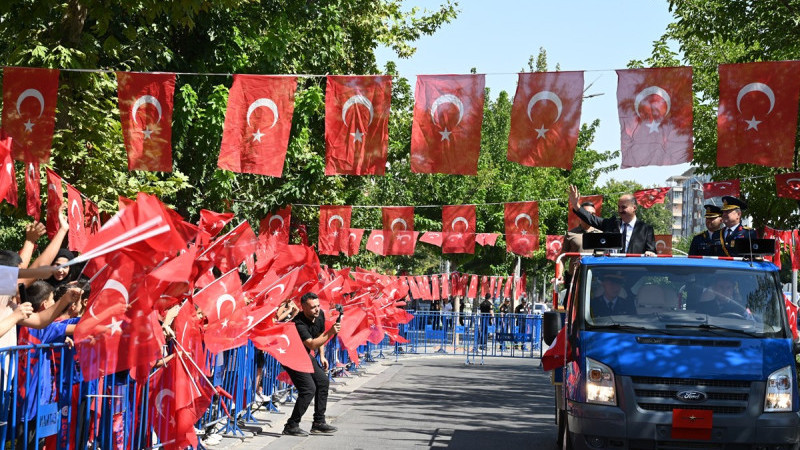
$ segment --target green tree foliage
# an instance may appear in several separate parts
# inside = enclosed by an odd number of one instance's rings
[[[201,208],[233,212],[255,225],[268,211],[292,203],[293,225],[307,224],[311,243],[317,240],[318,209],[303,204],[417,205],[415,220],[417,230],[441,230],[441,204],[494,204],[478,207],[478,231],[503,232],[503,201],[539,200],[541,234],[563,234],[566,227],[566,188],[571,183],[590,193],[598,176],[614,168],[608,164],[615,153],[590,150],[599,121],[582,125],[572,170],[524,167],[506,160],[512,97],[504,91],[493,97],[487,89],[478,176],[423,175],[410,173],[409,156],[414,92],[407,78],[393,77],[392,112],[389,124],[389,163],[386,176],[324,176],[324,113],[325,79],[300,76],[288,153],[282,179],[216,170],[230,79],[227,73],[292,74],[397,74],[391,62],[382,71],[376,66],[375,50],[378,45],[390,46],[402,59],[414,55],[413,41],[436,30],[456,17],[458,5],[448,1],[435,11],[405,10],[402,0],[256,1],[237,0],[164,2],[141,0],[117,3],[90,0],[42,1],[9,0],[0,4],[0,51],[5,64],[59,68],[181,72],[207,75],[178,75],[173,120],[173,173],[128,172],[119,121],[114,73],[62,72],[52,164],[55,170],[110,212],[116,210],[117,195],[132,197],[138,190],[156,194],[193,221]],[[386,271],[439,272],[445,257],[453,263],[453,270],[481,273],[510,273],[517,258],[506,253],[502,237],[496,247],[478,248],[476,255],[441,255],[441,249],[419,242],[415,256],[378,257],[366,251],[353,257],[325,257],[322,261],[331,265],[373,267]],[[353,208],[353,227],[381,228],[380,208]],[[542,274],[549,265],[542,249],[522,264],[525,271]],[[529,61],[528,70],[548,70],[545,51]],[[13,233],[0,233],[0,239],[9,239]]]
[[[800,59],[800,0],[736,0],[716,1],[694,0],[672,0],[669,6],[675,18],[661,39],[655,42],[651,57],[645,61],[634,61],[632,65],[659,66],[673,66],[680,62],[676,53],[669,50],[669,43],[675,41],[679,44],[684,64],[693,66],[694,116],[695,150],[693,163],[701,174],[710,174],[714,180],[742,178],[742,194],[749,202],[748,214],[754,218],[754,227],[759,228],[767,225],[780,229],[795,228],[800,218],[795,201],[775,197],[774,173],[786,170],[745,164],[732,167],[717,167],[716,111],[719,101],[718,64]],[[796,147],[792,171],[798,170]]]

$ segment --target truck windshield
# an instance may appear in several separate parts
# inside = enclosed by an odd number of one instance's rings
[[[603,328],[616,330],[620,332],[648,330],[666,334],[745,334],[769,337],[784,337],[784,325],[785,305],[774,272],[712,268],[708,267],[631,266],[601,266],[588,269],[581,305],[587,328]]]

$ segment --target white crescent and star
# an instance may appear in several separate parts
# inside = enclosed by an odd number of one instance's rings
[[[436,111],[439,106],[443,104],[449,103],[453,105],[457,108],[459,113],[456,124],[457,127],[460,123],[463,117],[463,109],[464,109],[462,101],[456,96],[452,94],[445,94],[436,98],[432,104],[430,110],[432,122],[437,125],[436,116]],[[449,141],[450,135],[453,133],[445,127],[443,131],[439,132],[442,136],[441,141],[445,140]]]
[[[380,239],[382,243],[385,239],[385,237],[381,234],[379,234],[374,236],[374,240]]]
[[[402,218],[396,218],[391,222],[390,227],[391,230],[394,231],[394,226],[399,223],[403,226],[403,230],[407,230],[408,228],[407,222]]]
[[[285,286],[282,282],[281,284],[276,285],[269,289],[266,294],[269,295],[269,293],[276,289],[280,289],[280,291],[279,295],[282,295],[285,291]]]
[[[112,337],[117,332],[121,333],[122,331],[121,326],[123,322],[122,320],[118,320],[113,317],[112,318],[110,324],[105,326],[111,331],[111,333]]]
[[[524,235],[527,231],[521,228],[520,227],[518,223],[520,219],[526,219],[529,223],[528,227],[532,226],[532,220],[531,216],[525,213],[519,213],[515,218],[514,223],[517,228],[521,230]]]
[[[175,399],[175,394],[172,390],[168,389],[162,389],[157,395],[155,400],[156,408],[158,412],[161,416],[166,418],[162,410],[162,403],[164,397],[170,397]]]
[[[552,241],[550,245],[550,249],[554,251],[560,251],[562,247],[562,243],[560,241],[556,240],[554,241]]]
[[[373,106],[370,100],[362,95],[358,94],[350,97],[344,104],[342,110],[342,120],[345,125],[347,125],[346,116],[348,110],[352,105],[360,104],[364,106],[368,109],[369,113],[369,118],[368,125],[370,125],[373,120],[374,115],[374,111]]]
[[[460,216],[456,218],[451,222],[451,228],[454,232],[455,230],[455,225],[460,222],[463,222],[465,225],[465,233],[469,228],[469,224],[467,220],[463,217]]]
[[[279,119],[279,114],[277,105],[272,99],[266,98],[259,98],[251,103],[248,108],[246,116],[246,119],[248,126],[252,126],[250,122],[250,117],[255,110],[260,107],[265,107],[269,109],[273,112],[273,122],[269,129],[275,126]],[[253,133],[253,141],[261,142],[261,138],[265,134],[260,132],[260,129],[256,129],[256,133]]]
[[[286,345],[287,347],[291,345],[291,341],[290,340],[286,334],[282,334],[277,337],[284,339],[286,341]]]
[[[75,217],[77,221],[77,219],[81,218],[80,209],[80,207],[77,202],[74,198],[70,206],[70,215]],[[77,230],[80,230],[81,226],[80,220],[76,225]],[[77,213],[73,215],[73,211],[77,208]]]
[[[226,302],[231,302],[233,306],[232,312],[235,311],[236,306],[236,302],[233,296],[229,294],[223,294],[217,299],[216,303],[217,317],[221,317],[221,313],[220,313],[222,305]]]
[[[793,190],[800,190],[800,178],[788,178],[785,183],[788,186]]]
[[[634,105],[634,109],[637,116],[641,117],[639,110],[640,103],[647,97],[651,95],[657,95],[663,98],[667,106],[663,117],[666,117],[669,113],[671,109],[671,99],[669,94],[662,88],[658,86],[649,86],[638,93],[635,98]],[[654,119],[651,123],[646,125],[649,129],[649,133],[659,132],[658,128],[661,123],[661,120],[657,121]]]
[[[747,94],[751,92],[760,92],[766,95],[770,103],[769,109],[766,115],[769,115],[773,109],[775,104],[775,96],[773,90],[766,84],[758,82],[750,83],[742,87],[739,91],[737,97],[737,109],[741,114],[741,99]],[[753,130],[758,131],[758,126],[762,121],[757,120],[754,115],[750,120],[744,120],[748,125],[747,130],[753,129]]]
[[[351,232],[349,235],[349,239],[352,240],[357,240],[358,238],[358,237],[355,233]]]
[[[343,217],[337,214],[338,215],[334,215],[329,218],[327,224],[330,229],[331,225],[331,224],[334,220],[338,220],[340,223],[340,228],[344,228],[344,222]]]
[[[131,114],[134,124],[138,125],[137,116],[137,112],[140,107],[148,103],[153,105],[157,110],[158,114],[158,118],[156,122],[160,122],[162,115],[162,107],[159,101],[156,97],[149,95],[143,95],[137,99],[134,103],[131,110]],[[146,127],[142,131],[145,139],[150,139],[153,132],[154,131]]]
[[[536,103],[540,101],[550,101],[555,104],[557,111],[557,115],[553,123],[557,122],[559,120],[562,113],[563,107],[562,101],[558,95],[551,91],[541,91],[533,95],[529,101],[527,107],[527,115],[530,121],[533,122],[531,115],[531,110]],[[542,124],[540,128],[535,130],[537,133],[537,139],[541,139],[545,137],[545,133],[549,130]]]
[[[123,284],[118,281],[114,279],[108,279],[101,290],[101,291],[106,290],[112,290],[116,291],[121,294],[127,305],[129,302],[129,293],[127,289]]]
[[[660,243],[662,245],[666,248],[667,247],[667,243],[663,240],[657,240],[655,244],[657,249]]]
[[[40,111],[37,117],[39,117],[43,114],[45,103],[43,96],[39,90],[31,88],[27,89],[20,94],[17,99],[16,106],[17,113],[21,115],[20,108],[22,103],[26,98],[30,97],[34,98],[38,100],[40,104]],[[28,121],[24,124],[26,132],[31,132],[34,125],[28,118]]]

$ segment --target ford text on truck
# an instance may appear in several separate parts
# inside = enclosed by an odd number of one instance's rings
[[[800,442],[800,420],[795,357],[799,349],[793,339],[776,267],[769,262],[734,259],[629,257],[608,255],[583,257],[561,316],[549,311],[544,318],[543,335],[545,342],[560,341],[565,365],[554,370],[559,445],[566,449],[736,449],[761,450],[798,449]],[[597,302],[607,301],[606,296],[615,296],[617,304],[613,311]]]

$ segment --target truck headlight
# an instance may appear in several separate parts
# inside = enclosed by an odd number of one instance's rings
[[[766,391],[764,409],[765,412],[783,412],[792,410],[792,391],[793,384],[791,368],[789,365],[770,374],[767,380],[766,387]]]
[[[587,375],[586,380],[587,392],[587,402],[592,403],[611,405],[616,405],[615,382],[613,371],[607,366],[590,358],[586,358]]]

